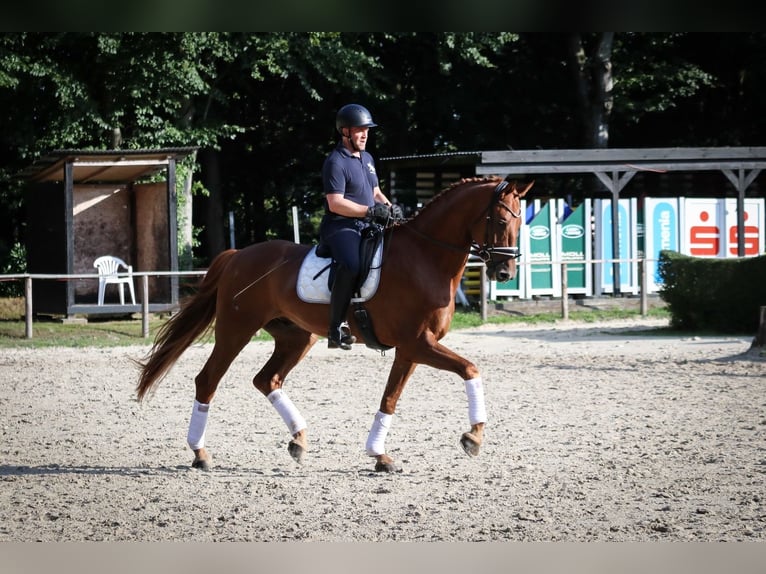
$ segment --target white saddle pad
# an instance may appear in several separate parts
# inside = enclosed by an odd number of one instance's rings
[[[297,278],[297,295],[302,301],[310,303],[330,303],[330,291],[328,287],[328,276],[330,269],[331,258],[321,258],[316,255],[316,246],[313,246],[303,261]],[[352,302],[363,302],[369,300],[375,293],[379,284],[383,242],[381,241],[375,252],[369,274],[360,291],[360,297],[352,298]]]

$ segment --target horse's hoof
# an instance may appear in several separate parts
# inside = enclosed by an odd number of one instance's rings
[[[288,445],[288,451],[290,455],[298,464],[302,463],[303,459],[306,449],[295,441],[290,441]]]
[[[465,432],[460,439],[460,443],[464,451],[470,456],[474,457],[479,455],[480,448],[480,444],[475,436],[469,432]]]
[[[208,471],[212,469],[212,465],[209,460],[203,459],[195,459],[192,464],[192,468],[195,468],[204,471]]]
[[[378,461],[375,466],[375,472],[388,472],[390,473],[395,472],[400,472],[400,469],[392,462],[388,462]]]

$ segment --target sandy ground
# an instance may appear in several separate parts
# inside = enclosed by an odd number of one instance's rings
[[[484,448],[479,458],[466,457],[457,441],[468,427],[463,383],[450,374],[419,366],[403,394],[386,445],[402,468],[400,473],[378,474],[362,449],[393,358],[359,346],[350,352],[328,351],[320,342],[290,376],[286,389],[308,422],[311,447],[303,466],[295,464],[287,453],[288,432],[274,410],[248,382],[272,351],[269,343],[251,343],[224,377],[212,406],[207,439],[216,466],[208,473],[190,469],[191,453],[184,442],[193,398],[193,379],[211,351],[208,344],[188,349],[149,402],[135,402],[136,371],[130,359],[142,358],[148,346],[108,349],[3,350],[0,359],[0,541],[766,541],[766,359],[749,350],[751,337],[647,336],[646,329],[664,324],[656,319],[598,324],[562,323],[554,327],[492,326],[450,333],[443,342],[480,366],[486,387],[489,420]]]

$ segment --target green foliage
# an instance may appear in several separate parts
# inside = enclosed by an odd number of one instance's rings
[[[0,244],[24,243],[24,217],[21,208],[22,184],[16,174],[52,149],[109,149],[115,128],[119,128],[124,149],[189,146],[215,153],[220,182],[207,172],[194,172],[210,195],[194,195],[195,210],[212,216],[193,223],[207,232],[225,228],[220,216],[235,212],[238,246],[269,237],[292,237],[290,209],[297,205],[304,223],[321,211],[323,197],[319,175],[324,156],[336,140],[333,115],[339,106],[354,100],[367,104],[380,126],[372,134],[369,149],[377,157],[462,150],[582,147],[583,110],[568,65],[569,33],[450,32],[343,33],[339,32],[167,32],[0,33],[0,213]],[[766,126],[766,38],[765,34],[615,33],[612,59],[614,108],[610,120],[610,145],[626,147],[681,145],[759,145]],[[597,33],[580,33],[592,45]],[[206,238],[194,248],[204,250]]]
[[[714,77],[698,65],[683,58],[678,47],[684,38],[684,34],[645,34],[629,33],[620,36],[614,52],[614,64],[617,68],[619,79],[615,86],[616,114],[621,114],[626,122],[638,123],[647,115],[663,112],[678,106],[704,89],[714,85]],[[640,53],[644,57],[638,58],[634,57]]]
[[[10,249],[5,257],[0,258],[0,275],[4,275],[21,274],[26,273],[27,268],[26,263],[26,251],[25,246],[19,243],[15,243]],[[0,297],[17,297],[23,295],[24,289],[23,281],[2,281],[0,284]]]
[[[762,287],[766,282],[766,256],[742,259],[696,258],[669,251],[662,251],[660,255],[659,268],[663,285],[660,296],[667,303],[671,318],[671,327],[684,330],[711,330],[727,333],[750,333],[757,331],[760,306],[766,305],[766,291]]]

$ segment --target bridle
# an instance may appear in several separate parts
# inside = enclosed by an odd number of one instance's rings
[[[508,205],[500,199],[502,192],[508,185],[508,180],[503,180],[497,186],[493,192],[492,198],[489,205],[482,213],[479,217],[486,213],[485,241],[482,246],[473,240],[469,253],[476,256],[486,264],[493,260],[494,255],[498,259],[505,260],[518,258],[521,254],[518,246],[498,247],[490,244],[490,235],[493,225],[494,207],[498,205],[506,210],[513,218],[521,218],[521,209],[517,213]]]
[[[469,227],[473,227],[486,213],[486,228],[484,244],[482,245],[473,240],[468,250],[469,254],[476,256],[486,265],[494,262],[493,258],[502,260],[515,259],[521,256],[518,246],[512,247],[500,247],[492,245],[490,239],[491,228],[493,227],[494,209],[498,205],[506,210],[513,218],[521,218],[521,209],[517,212],[500,199],[502,192],[508,186],[508,181],[502,180],[494,190],[489,204]],[[433,238],[410,226],[403,227],[437,245],[454,251],[465,252],[465,248],[456,246]]]

